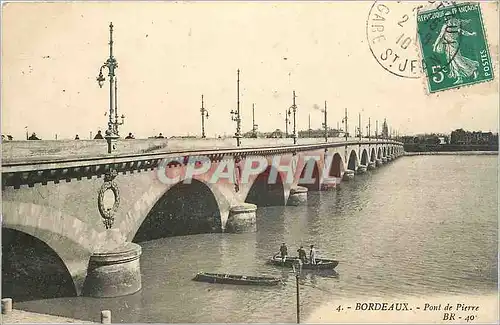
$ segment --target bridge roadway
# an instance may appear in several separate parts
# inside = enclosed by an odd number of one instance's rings
[[[2,227],[13,239],[28,235],[35,244],[56,255],[72,283],[72,294],[107,297],[118,296],[135,292],[141,289],[139,261],[141,250],[137,242],[168,236],[213,232],[235,232],[256,231],[256,210],[258,206],[304,204],[307,200],[307,191],[332,190],[343,181],[348,181],[404,154],[402,143],[386,139],[351,139],[337,138],[326,143],[321,139],[299,139],[295,146],[292,139],[242,139],[242,147],[235,147],[235,139],[168,139],[118,140],[114,154],[106,154],[106,142],[101,140],[53,141],[13,141],[3,143],[2,172]],[[245,162],[259,158],[267,162],[267,168],[249,174],[248,181],[244,181]],[[190,157],[206,157],[211,163],[203,173],[195,171],[200,165],[190,161]],[[8,252],[8,245],[2,245],[6,264],[20,256]],[[165,175],[180,175],[175,184],[165,181]],[[211,181],[214,174],[226,176],[215,183]],[[166,165],[161,162],[174,158],[179,162]],[[32,254],[29,263],[36,264],[37,254]],[[274,173],[277,182],[267,182]],[[251,164],[247,168],[256,168]]]

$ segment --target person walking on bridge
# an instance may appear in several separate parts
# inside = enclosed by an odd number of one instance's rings
[[[98,133],[95,135],[94,139],[104,139],[102,135],[101,130],[98,130]]]

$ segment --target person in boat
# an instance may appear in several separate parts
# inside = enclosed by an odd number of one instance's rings
[[[297,250],[298,254],[298,258],[303,262],[301,263],[306,263],[307,257],[306,251],[304,250],[303,246],[299,246],[301,247]]]
[[[282,260],[282,262],[285,262],[286,260],[287,254],[288,256],[287,247],[285,243],[281,243],[283,244],[280,247],[280,253]]]
[[[316,263],[316,251],[314,247],[314,245],[310,245],[310,249],[309,256],[310,264],[315,265]]]

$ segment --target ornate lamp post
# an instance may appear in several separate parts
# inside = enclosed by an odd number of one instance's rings
[[[299,279],[302,268],[302,262],[300,259],[296,259],[293,265],[293,271],[295,275],[296,281],[296,316],[297,324],[301,323],[300,322],[300,292]]]
[[[123,115],[121,116],[122,120],[120,123],[118,120],[117,103],[116,91],[117,93],[117,85],[116,80],[115,71],[118,67],[117,62],[113,55],[113,40],[112,36],[113,32],[113,25],[111,22],[109,26],[110,32],[110,38],[109,45],[110,53],[109,57],[104,64],[100,67],[99,74],[97,78],[98,83],[101,89],[102,88],[106,79],[103,74],[103,68],[107,68],[108,72],[110,89],[109,88],[110,95],[110,99],[108,128],[105,133],[105,138],[108,143],[108,153],[111,153],[112,146],[111,145],[111,141],[115,139],[119,138],[118,126],[123,125],[125,116]],[[113,116],[114,115],[115,119],[113,122]]]
[[[295,96],[295,91],[293,91],[293,104],[287,111],[288,116],[289,118],[293,111],[293,135],[292,135],[295,145],[297,142],[296,121],[296,115],[297,107],[295,102],[296,94]]]
[[[311,125],[311,114],[309,114],[308,129],[308,138],[311,138],[311,130],[312,132]]]
[[[361,119],[361,115],[362,114],[358,113],[358,133],[359,141],[361,141],[362,137]]]
[[[240,146],[241,130],[241,120],[240,111],[239,90],[239,77],[240,71],[238,68],[237,73],[237,107],[236,111],[232,110],[230,112],[232,121],[236,121],[236,130],[235,137],[237,141],[237,146],[239,147]]]
[[[252,104],[252,136],[253,138],[257,138],[257,130],[258,126],[259,125],[255,124],[255,104]]]
[[[324,114],[324,120],[323,124],[324,130],[324,134],[325,142],[328,142],[328,133],[327,116],[327,103],[325,100],[325,107],[323,112]]]
[[[285,138],[288,138],[289,133],[288,132],[288,127],[291,123],[290,118],[291,113],[290,110],[286,110],[285,113]]]
[[[204,97],[202,93],[201,100],[201,104],[202,104],[200,109],[201,115],[201,120],[202,134],[202,138],[206,138],[205,133],[205,129],[204,125],[205,121],[205,118],[208,119],[209,115],[207,110],[204,107]]]
[[[370,142],[371,140],[371,118],[369,118],[369,120],[367,128],[367,132],[369,140]]]
[[[348,119],[347,108],[345,108],[345,116],[342,120],[342,122],[344,125],[345,140],[347,141],[348,139]]]
[[[114,81],[115,89],[115,97],[114,95],[115,101],[115,105],[114,109],[115,113],[115,120],[113,124],[115,133],[118,137],[119,133],[118,126],[124,124],[125,115],[122,114],[121,116],[121,120],[119,123],[118,118],[118,110],[117,91],[117,78],[115,75],[115,83]]]

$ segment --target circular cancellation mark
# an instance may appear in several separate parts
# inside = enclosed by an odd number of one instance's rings
[[[417,3],[403,2],[375,1],[370,9],[369,15],[366,24],[366,28],[367,38],[370,50],[377,61],[385,70],[397,76],[407,78],[420,78],[425,67],[425,62],[421,62],[418,52],[419,43],[417,29],[417,23],[416,19],[418,11],[425,6]],[[442,62],[441,67],[448,66],[450,62]],[[438,6],[450,5],[440,2]],[[436,1],[429,1],[433,5]],[[430,41],[427,37],[424,41]]]

